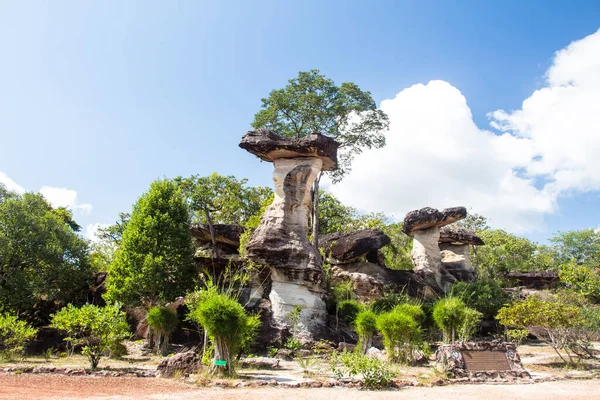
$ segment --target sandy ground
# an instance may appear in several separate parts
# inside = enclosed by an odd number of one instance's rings
[[[218,388],[202,389],[170,380],[147,378],[130,378],[80,377],[53,375],[19,374],[21,375],[0,374],[0,399],[30,400],[45,399],[143,400],[151,399],[174,400],[197,399],[267,399],[271,400],[286,399],[302,400],[335,399],[353,400],[374,399],[409,399],[506,400],[517,399],[540,400],[563,399],[591,399],[600,398],[600,380],[564,381],[519,385],[458,385],[428,388],[424,387],[387,391],[371,391],[343,388],[295,389],[277,388],[223,389]]]

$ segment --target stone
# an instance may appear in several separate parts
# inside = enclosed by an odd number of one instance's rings
[[[184,375],[197,372],[200,367],[201,363],[200,357],[194,351],[189,351],[176,354],[170,357],[163,359],[159,364],[157,368],[157,376],[164,378],[172,378],[177,371]]]
[[[276,355],[275,353],[275,358],[278,359],[286,361],[291,361],[294,359],[293,355],[293,351],[289,349],[285,349],[281,348],[283,349],[278,349]]]
[[[272,162],[278,159],[288,159],[306,157],[322,159],[322,169],[326,171],[337,169],[337,152],[339,145],[335,140],[317,133],[299,138],[285,138],[280,136],[276,133],[265,129],[259,129],[255,131],[249,131],[242,139],[239,146],[263,160]]]
[[[359,231],[346,233],[335,233],[319,236],[319,246],[324,250],[326,255],[341,263],[353,262],[362,256],[375,252],[376,255],[378,250],[391,242],[390,238],[378,229],[364,229]]]
[[[413,248],[411,254],[414,266],[414,272],[426,285],[444,293],[454,281],[448,278],[442,269],[442,255],[439,248],[439,227],[434,226],[426,229],[417,230],[413,232]]]
[[[372,347],[368,349],[366,355],[372,358],[376,358],[381,360],[385,360],[386,356],[385,352],[382,350],[376,348],[376,347]]]
[[[311,203],[311,187],[323,168],[324,163],[330,163],[326,168],[335,168],[337,144],[329,138],[318,135],[297,139],[282,138],[270,131],[260,130],[250,132],[242,138],[241,147],[265,160],[273,162],[274,201],[265,211],[247,246],[247,258],[257,263],[270,267],[271,286],[269,296],[274,322],[282,329],[289,327],[288,315],[297,307],[301,307],[300,319],[297,327],[299,340],[309,343],[324,327],[327,316],[325,303],[326,289],[320,254],[308,241],[308,219]]]
[[[337,350],[341,352],[341,351],[354,352],[355,348],[356,348],[356,344],[353,344],[344,342],[340,342],[338,345],[338,346]]]
[[[546,270],[548,271],[535,271],[527,272],[511,271],[505,275],[506,278],[517,281],[519,284],[528,288],[537,289],[549,289],[556,285],[560,280],[558,273],[555,271]]]
[[[469,245],[485,245],[484,241],[476,235],[473,231],[463,228],[456,228],[447,226],[440,229],[440,236],[439,243],[449,243]]]
[[[241,361],[241,368],[262,369],[268,369],[266,370],[276,369],[280,368],[280,359],[271,358],[263,357],[259,357],[255,358],[243,358]]]
[[[441,262],[443,269],[451,275],[458,281],[474,281],[475,276],[470,257],[470,249],[468,244],[440,243],[439,248],[440,247],[442,258]]]
[[[467,215],[467,211],[465,207],[457,207],[447,208],[441,211],[430,207],[426,207],[421,209],[411,211],[405,215],[403,223],[402,231],[409,236],[413,236],[413,231],[422,230],[434,227],[441,227],[465,218]]]
[[[213,228],[215,232],[216,243],[237,249],[240,244],[240,238],[245,230],[243,226],[232,224],[213,224]],[[212,244],[210,229],[208,224],[192,224],[190,230],[197,243],[202,244],[206,243],[208,244]]]

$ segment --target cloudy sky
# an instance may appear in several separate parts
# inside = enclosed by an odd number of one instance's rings
[[[352,81],[369,91],[390,117],[391,125],[385,149],[366,151],[355,160],[352,173],[342,182],[329,188],[346,203],[365,211],[381,211],[400,217],[413,208],[463,205],[490,218],[492,225],[543,242],[556,231],[600,227],[600,3],[593,1],[506,1],[499,3],[476,1],[317,1],[289,2],[257,0],[253,2],[63,1],[42,3],[0,1],[0,182],[17,191],[40,191],[53,205],[71,207],[88,234],[100,225],[113,222],[119,212],[128,210],[153,179],[181,175],[219,173],[249,178],[251,185],[270,185],[271,165],[259,161],[236,146],[265,96],[302,70],[317,68],[337,82]]]

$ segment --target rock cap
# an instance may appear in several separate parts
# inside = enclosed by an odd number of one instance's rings
[[[237,248],[240,244],[240,237],[245,230],[243,226],[232,224],[212,224],[215,232],[215,238],[217,243]],[[211,243],[211,238],[210,229],[208,224],[191,224],[190,230],[193,237],[200,243]]]
[[[410,211],[405,217],[403,223],[402,231],[409,236],[413,236],[413,232],[417,230],[427,229],[436,226],[441,227],[455,222],[459,220],[464,219],[467,215],[467,211],[465,207],[455,207],[447,208],[441,211],[430,207],[426,207],[422,209]]]
[[[439,243],[455,243],[473,245],[485,245],[484,241],[479,237],[472,231],[468,229],[462,228],[445,227],[440,230],[440,234]]]
[[[351,262],[362,256],[372,252],[375,252],[384,246],[390,243],[390,238],[379,229],[364,229],[359,231],[344,233],[339,232],[319,236],[319,247],[323,248],[326,254],[341,262]]]
[[[337,152],[339,145],[336,141],[329,137],[316,133],[299,138],[285,138],[272,131],[263,128],[253,131],[248,131],[242,138],[238,146],[255,155],[265,161],[272,162],[277,159],[284,158],[309,157],[317,157],[322,159],[323,163],[322,170],[327,171],[337,169]]]

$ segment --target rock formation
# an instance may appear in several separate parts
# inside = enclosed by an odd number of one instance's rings
[[[273,319],[281,326],[288,325],[287,316],[298,306],[302,307],[300,323],[301,334],[310,341],[325,323],[326,313],[324,298],[326,292],[320,254],[308,242],[308,218],[311,202],[311,187],[321,170],[334,170],[337,165],[337,143],[331,139],[321,135],[315,134],[300,138],[283,138],[270,131],[262,129],[257,131],[250,131],[241,140],[240,147],[266,161],[274,162],[274,201],[265,212],[247,247],[247,257],[251,260],[270,267],[271,277],[271,289],[269,295],[271,303]]]
[[[444,227],[466,217],[467,213],[466,208],[462,207],[447,208],[441,211],[428,207],[422,209],[409,212],[404,219],[403,232],[414,238],[412,254],[415,274],[420,278],[430,287],[436,291],[445,293],[454,282],[464,280],[469,281],[474,279],[474,274],[470,258],[470,245],[483,245],[483,241],[471,231],[461,228]]]
[[[411,295],[417,295],[421,285],[412,271],[402,271],[392,270],[386,267],[380,249],[390,243],[390,238],[378,229],[365,229],[360,231],[345,233],[336,233],[319,236],[319,243],[331,265],[330,272],[333,283],[348,281],[352,282],[353,288],[357,297],[362,300],[373,300],[381,297],[385,291],[391,289],[399,291],[405,290]]]

